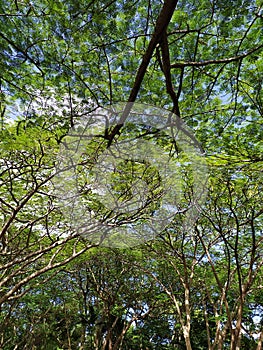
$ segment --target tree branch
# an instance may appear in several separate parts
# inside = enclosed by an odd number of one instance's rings
[[[171,68],[175,68],[194,67],[201,67],[214,64],[230,63],[233,62],[238,61],[246,57],[260,49],[263,48],[263,44],[253,49],[252,49],[241,55],[236,56],[228,58],[220,59],[216,60],[198,61],[193,61],[179,62],[172,64],[171,63]]]
[[[134,102],[136,99],[143,80],[145,75],[152,56],[155,49],[157,45],[160,41],[171,19],[177,4],[177,0],[166,0],[161,11],[157,20],[154,32],[150,41],[147,49],[142,59],[142,61],[136,75],[134,83],[128,101],[122,114],[118,124],[115,126],[110,134],[106,133],[105,137],[109,140],[108,148],[112,142],[114,137],[118,134],[128,116],[131,109],[131,104],[128,102]]]

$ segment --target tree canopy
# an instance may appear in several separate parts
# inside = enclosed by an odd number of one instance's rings
[[[262,178],[263,148],[263,97],[262,93],[263,53],[262,29],[263,19],[263,4],[260,0],[210,1],[167,0],[163,1],[145,0],[119,1],[115,0],[1,1],[0,6],[0,224],[0,287],[1,329],[0,345],[1,349],[95,349],[99,350],[164,349],[210,350],[261,349],[263,340],[263,304],[262,295],[263,235]],[[192,132],[202,152],[207,171],[205,201],[196,206],[197,214],[188,226],[183,223],[191,217],[190,204],[195,202],[195,192],[187,158],[181,169],[180,205],[168,226],[157,231],[154,239],[126,248],[106,247],[82,234],[58,203],[52,182],[58,171],[59,153],[72,137],[71,131],[84,120],[92,120],[94,114],[120,102],[125,106],[117,122],[91,140],[81,159],[90,173],[101,153],[118,140],[122,141],[128,137],[149,142],[169,156],[185,160],[186,154],[161,129],[129,123],[130,103],[142,103],[171,112],[185,124],[184,132],[193,142]],[[154,164],[140,161],[130,162],[126,160],[114,174],[111,191],[118,194],[122,203],[133,198],[132,185],[134,173],[150,188],[151,195],[143,211],[133,216],[118,216],[120,227],[124,219],[144,224],[144,214],[153,215],[160,205],[164,185]],[[90,202],[90,189],[85,172],[78,168],[79,184],[89,194],[84,199]],[[91,211],[111,219],[95,195],[92,199]],[[167,180],[171,190],[177,186]]]

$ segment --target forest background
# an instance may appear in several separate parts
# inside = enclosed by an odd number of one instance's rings
[[[160,349],[261,349],[263,338],[263,271],[263,209],[262,205],[263,103],[262,88],[263,66],[262,33],[263,19],[262,0],[198,0],[160,1],[152,0],[26,1],[2,1],[0,5],[0,125],[1,140],[0,213],[1,304],[0,349],[101,349],[105,350]],[[50,183],[56,167],[56,157],[65,136],[78,118],[86,118],[99,108],[111,105],[120,101],[145,103],[172,111],[190,128],[203,149],[208,171],[206,201],[199,207],[199,214],[189,231],[183,229],[184,211],[175,216],[171,225],[154,239],[137,246],[121,249],[99,246],[73,229],[50,192]],[[190,180],[185,186],[184,199],[188,204],[193,193]],[[90,160],[99,151],[95,142],[89,150]],[[111,134],[114,138],[120,130],[112,129]],[[138,129],[133,134],[139,138]]]

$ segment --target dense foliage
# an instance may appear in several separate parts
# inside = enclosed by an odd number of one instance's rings
[[[0,290],[1,319],[0,324],[0,347],[5,350],[18,349],[95,349],[99,350],[164,349],[210,349],[261,349],[263,340],[263,304],[262,295],[263,235],[262,178],[263,148],[263,98],[262,94],[263,60],[262,26],[263,22],[263,5],[261,0],[211,1],[167,0],[163,2],[153,0],[111,1],[84,0],[1,1],[0,6],[0,162],[1,166],[0,177],[0,267],[1,271]],[[209,170],[207,199],[190,231],[182,223],[185,213],[175,215],[173,223],[153,240],[132,248],[120,249],[100,247],[79,234],[65,217],[50,190],[56,166],[56,156],[65,136],[75,123],[99,108],[121,101],[146,103],[173,111],[193,130],[204,151]],[[90,160],[98,153],[98,145],[95,141],[89,150]],[[121,130],[113,128],[106,142],[112,141]],[[185,199],[192,197],[191,185],[185,189]],[[137,138],[142,136],[131,130]]]

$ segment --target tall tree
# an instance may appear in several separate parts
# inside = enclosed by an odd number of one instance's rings
[[[129,348],[129,342],[135,348],[240,349],[262,347],[262,242],[262,96],[262,3],[258,0],[215,1],[201,0],[190,2],[185,0],[160,2],[151,0],[127,1],[26,1],[0,1],[0,54],[1,176],[0,180],[1,260],[0,302],[3,311],[1,347],[6,348],[60,348],[89,347],[86,337],[98,348]],[[143,102],[173,111],[193,129],[210,165],[207,202],[199,209],[199,217],[191,231],[181,224],[187,214],[181,212],[164,232],[158,232],[156,241],[137,249],[144,252],[144,260],[137,256],[132,259],[129,250],[120,254],[115,252],[109,261],[112,271],[107,268],[107,253],[98,250],[99,259],[87,252],[95,245],[80,235],[58,206],[50,189],[51,180],[56,172],[55,161],[60,146],[71,127],[84,118],[89,118],[99,107],[119,102]],[[130,108],[128,104],[118,123],[101,135],[105,149],[121,134],[124,139],[127,131],[123,126]],[[185,181],[185,203],[193,197],[191,182]],[[92,163],[99,152],[95,141],[87,155]],[[94,325],[92,311],[103,314],[104,323]],[[138,139],[145,137],[145,129],[131,130]],[[72,299],[76,290],[82,301],[79,306]],[[73,290],[65,291],[59,283],[60,279]],[[163,146],[163,139],[155,134],[155,141]],[[79,313],[85,318],[83,322],[75,315]],[[27,340],[25,333],[33,329]],[[54,296],[57,292],[60,296],[58,301]],[[33,313],[28,315],[27,306]],[[42,299],[38,295],[50,296]]]

